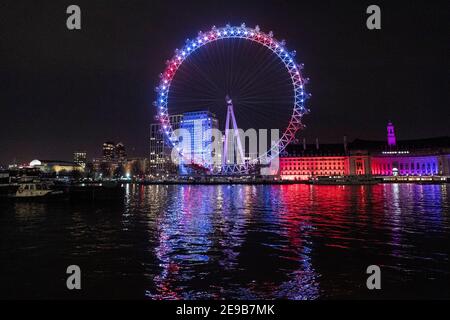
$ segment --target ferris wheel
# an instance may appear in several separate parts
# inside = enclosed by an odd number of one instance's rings
[[[310,96],[305,89],[308,79],[302,76],[303,64],[298,64],[295,60],[296,51],[288,51],[285,41],[275,39],[272,31],[265,33],[258,26],[250,28],[243,24],[238,26],[213,27],[205,32],[199,32],[195,39],[187,39],[182,49],[176,49],[173,57],[166,61],[166,68],[160,76],[160,81],[156,89],[157,98],[154,104],[166,143],[173,148],[178,148],[180,141],[169,118],[174,111],[174,105],[192,101],[196,104],[208,103],[208,97],[217,91],[222,101],[213,100],[208,109],[218,106],[226,111],[226,128],[234,121],[233,129],[237,129],[232,100],[236,101],[232,93],[228,96],[233,89],[233,85],[238,87],[234,91],[242,98],[235,103],[235,109],[242,107],[242,117],[257,119],[260,114],[266,112],[265,119],[271,120],[280,112],[276,108],[277,104],[273,98],[266,98],[270,103],[270,109],[256,104],[265,93],[282,96],[282,103],[286,111],[286,119],[276,125],[282,130],[280,136],[270,147],[268,151],[242,163],[224,163],[219,167],[213,167],[207,164],[196,163],[211,172],[218,174],[238,174],[247,173],[264,159],[266,163],[280,154],[295,138],[297,132],[303,128],[302,117],[309,112],[306,106],[306,101]],[[260,78],[263,83],[273,82],[270,88],[262,87],[258,91],[255,82]],[[258,52],[253,53],[248,50],[263,50],[264,55],[258,62]],[[200,92],[190,100],[184,98],[196,90]],[[222,79],[224,74],[233,74],[233,79]],[[235,62],[242,57],[248,57],[240,65]],[[246,67],[252,63],[256,64],[253,71]],[[259,47],[255,49],[244,47],[248,44]],[[186,89],[186,84],[189,80],[193,84]],[[279,88],[285,90],[285,93],[276,93]],[[224,82],[223,90],[216,84]],[[200,80],[195,80],[193,74],[199,75]],[[243,152],[239,141],[239,152]],[[225,65],[223,71],[218,67]],[[277,80],[273,75],[279,73]],[[234,65],[236,70],[231,71]]]

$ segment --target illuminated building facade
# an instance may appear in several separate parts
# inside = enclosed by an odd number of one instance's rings
[[[387,141],[372,141],[357,139],[347,146],[345,139],[343,145],[333,144],[319,145],[318,143],[309,145],[300,145],[296,144],[288,146],[285,152],[281,155],[279,173],[282,179],[291,180],[306,180],[316,176],[372,175],[377,176],[450,176],[450,137],[442,137],[426,139],[396,141],[393,123],[389,122],[387,126]]]
[[[115,161],[116,159],[119,163],[123,163],[126,161],[127,157],[127,156],[124,144],[121,142],[120,142],[116,144],[114,149],[114,153]]]
[[[127,161],[127,155],[125,145],[121,142],[117,143],[110,141],[103,143],[102,148],[102,157],[93,159],[92,167],[97,176],[106,177],[119,176],[123,175],[123,168]]]
[[[73,155],[73,162],[77,164],[83,168],[84,169],[86,168],[87,158],[87,153],[84,151],[75,151]]]
[[[113,142],[109,142],[109,141],[103,143],[102,152],[104,162],[105,161],[112,161],[115,157],[115,143]]]
[[[154,123],[150,125],[150,152],[149,156],[150,168],[150,173],[155,174],[159,172],[163,169],[166,159],[164,152],[164,137],[161,131],[161,125],[158,123]]]
[[[372,158],[372,174],[375,175],[413,175],[438,175],[443,174],[443,170],[439,168],[442,161],[440,156],[432,156],[428,155],[422,156],[417,155],[413,156],[396,156],[392,155],[388,156],[379,155]]]
[[[150,142],[149,165],[149,173],[153,175],[163,174],[170,173],[177,173],[177,167],[172,162],[170,156],[171,150],[164,141],[164,135],[161,129],[161,123],[154,123],[150,125]],[[179,128],[184,115],[178,114],[176,115],[170,115],[169,119],[173,129],[175,130]]]
[[[340,176],[350,174],[350,163],[348,155],[346,155],[343,145],[336,145],[328,144],[320,146],[316,145],[304,145],[295,145],[289,146],[286,152],[280,157],[279,168],[279,173],[283,180],[307,180],[315,176]]]
[[[370,153],[370,162],[371,174],[377,176],[449,176],[450,158],[450,137],[442,137],[425,139],[397,141],[396,138],[393,125],[390,121],[387,126],[387,145],[381,141],[372,141],[356,140],[353,144],[353,148],[364,149]]]
[[[211,144],[213,140],[212,133],[207,130],[214,129],[218,129],[219,125],[215,114],[208,111],[197,111],[193,112],[188,112],[183,114],[183,119],[180,125],[180,129],[188,130],[190,137],[190,150],[184,153],[184,159],[182,159],[180,166],[180,174],[188,174],[192,172],[186,166],[186,157],[192,164],[207,163],[211,163],[212,155],[208,149],[207,151],[207,146]]]
[[[37,159],[30,162],[29,167],[39,169],[43,173],[57,173],[55,174],[70,173],[76,171],[80,172],[84,172],[84,168],[74,162],[55,160],[37,160]]]
[[[387,126],[387,140],[389,148],[392,148],[396,146],[396,138],[395,133],[394,126],[390,121]]]
[[[116,144],[113,142],[109,141],[103,143],[102,152],[103,157],[103,161],[116,161],[120,163],[121,163],[125,162],[127,157],[126,150],[124,144],[120,142]]]
[[[450,176],[449,166],[450,168],[450,146],[446,147],[442,144],[434,146],[434,148],[420,149],[415,149],[411,146],[404,145],[401,150],[391,151],[374,152],[371,157],[371,166],[373,175],[382,176],[431,176],[433,175]],[[430,143],[439,144],[439,139],[430,142]],[[444,139],[440,140],[445,143]]]

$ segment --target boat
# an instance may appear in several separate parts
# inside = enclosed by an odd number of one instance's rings
[[[15,194],[18,188],[19,187],[17,183],[13,183],[11,182],[11,178],[9,174],[9,172],[0,172],[0,198],[3,198],[8,197],[13,194]]]
[[[16,200],[41,200],[60,199],[65,197],[64,191],[58,190],[54,190],[50,188],[48,184],[41,182],[35,182],[31,182],[19,183],[16,192],[9,195],[9,198]]]
[[[384,183],[405,183],[426,184],[445,184],[450,182],[450,177],[444,176],[390,176],[386,177],[382,177],[383,184]]]
[[[363,175],[361,176],[351,175],[353,176],[320,176],[313,178],[308,181],[310,184],[319,185],[369,185],[378,184],[381,180],[370,176]]]

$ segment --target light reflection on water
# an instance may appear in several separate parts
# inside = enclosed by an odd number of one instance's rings
[[[246,185],[221,185],[201,186],[177,185],[127,186],[124,203],[100,204],[1,204],[0,233],[2,280],[11,297],[72,297],[58,285],[64,286],[65,265],[79,264],[83,271],[84,290],[76,297],[107,298],[189,299],[267,299],[280,298],[285,299],[411,297],[448,297],[448,290],[442,290],[449,279],[448,253],[450,244],[449,185],[431,185],[387,184],[374,186]],[[366,267],[377,263],[382,269],[383,289],[381,293],[368,292],[365,287]],[[49,286],[47,279],[59,278]],[[27,268],[30,263],[34,270]]]

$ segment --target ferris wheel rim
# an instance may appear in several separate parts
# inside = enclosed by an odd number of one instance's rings
[[[155,90],[157,93],[157,99],[154,103],[157,109],[157,114],[165,139],[171,147],[176,147],[178,140],[170,123],[169,114],[168,101],[171,84],[179,68],[188,57],[193,53],[209,43],[224,39],[243,39],[255,42],[267,48],[279,58],[283,63],[291,79],[294,93],[293,110],[288,125],[279,139],[268,151],[249,162],[242,164],[235,164],[222,166],[221,171],[229,171],[239,173],[247,171],[249,166],[254,165],[264,157],[272,159],[284,150],[288,144],[294,140],[296,132],[303,127],[302,120],[303,115],[307,114],[309,111],[306,107],[306,101],[309,97],[305,89],[307,79],[303,78],[301,71],[303,65],[296,63],[295,59],[296,51],[289,52],[286,48],[285,40],[279,41],[273,36],[273,32],[265,33],[260,30],[259,26],[252,28],[246,27],[245,23],[240,26],[228,26],[216,28],[214,25],[209,31],[204,32],[200,31],[194,40],[187,39],[185,44],[182,49],[176,49],[173,57],[167,61],[167,65],[164,71],[160,76],[161,80]]]

